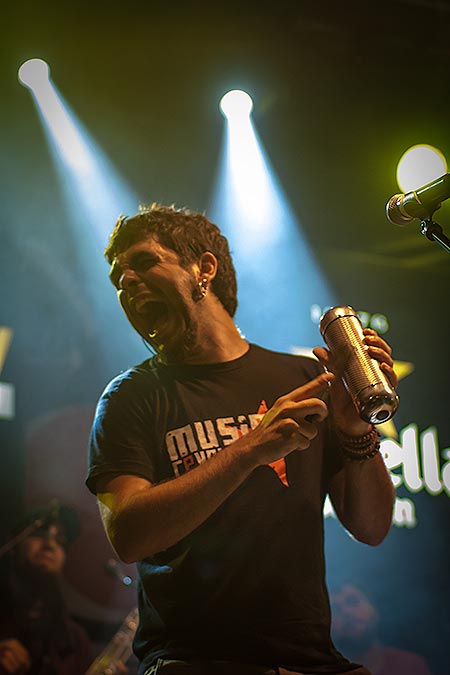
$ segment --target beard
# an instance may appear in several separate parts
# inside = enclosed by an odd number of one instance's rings
[[[169,343],[169,349],[159,348],[157,344],[158,339],[156,334],[153,346],[156,350],[161,361],[170,364],[180,364],[189,363],[191,356],[196,353],[199,343],[200,332],[199,323],[194,315],[192,303],[196,304],[202,301],[204,296],[200,296],[198,290],[198,283],[193,276],[183,293],[184,298],[178,309],[183,318],[184,325],[183,329],[174,341]]]
[[[198,321],[190,319],[186,326],[181,339],[174,344],[166,355],[166,359],[168,363],[179,364],[183,364],[188,363],[192,354],[195,353],[198,342]]]

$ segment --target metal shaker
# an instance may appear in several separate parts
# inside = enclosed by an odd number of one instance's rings
[[[336,360],[338,365],[343,373],[342,377],[344,384],[351,395],[362,419],[373,424],[379,424],[387,421],[394,415],[398,407],[398,396],[381,369],[379,362],[371,358],[363,341],[364,337],[362,325],[357,314],[351,306],[336,306],[325,312],[320,321],[320,331],[323,338]]]

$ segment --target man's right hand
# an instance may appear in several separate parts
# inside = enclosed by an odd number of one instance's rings
[[[322,373],[311,381],[300,387],[277,399],[273,405],[264,416],[259,426],[250,433],[247,439],[253,448],[249,448],[258,465],[265,465],[282,458],[286,456],[295,450],[304,450],[308,448],[312,440],[317,436],[318,426],[326,417],[328,413],[327,405],[318,396],[324,393],[335,377],[332,373]]]
[[[19,675],[27,673],[31,667],[31,659],[27,650],[20,641],[14,638],[9,638],[0,641],[0,673],[5,673]]]

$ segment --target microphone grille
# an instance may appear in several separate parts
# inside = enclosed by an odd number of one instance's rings
[[[401,209],[401,199],[405,196],[402,194],[397,194],[392,196],[386,205],[386,214],[389,221],[394,224],[401,226],[403,226],[409,223],[415,219],[410,216],[404,214]]]

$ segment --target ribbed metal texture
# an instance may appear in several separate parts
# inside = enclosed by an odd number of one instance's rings
[[[321,333],[330,350],[335,358],[339,369],[343,372],[343,379],[347,388],[352,395],[363,419],[376,424],[388,420],[394,413],[398,406],[398,399],[395,392],[380,367],[379,362],[370,357],[363,341],[364,337],[362,325],[355,311],[349,306],[333,307],[325,313],[321,320],[320,327]]]

